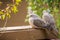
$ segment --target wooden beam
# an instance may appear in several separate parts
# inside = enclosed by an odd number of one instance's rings
[[[15,30],[27,31],[29,30],[27,29],[32,29],[32,26],[28,25],[29,26],[20,26],[8,27],[4,27],[0,28],[0,33],[12,32],[18,32]]]

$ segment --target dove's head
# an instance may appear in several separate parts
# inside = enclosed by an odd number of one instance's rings
[[[44,10],[43,9],[43,13],[46,13],[48,11]]]
[[[29,14],[28,17],[30,18],[32,17],[35,18],[39,16],[35,14]]]
[[[43,14],[49,14],[50,12],[50,10],[48,8],[47,10],[43,10]]]
[[[33,12],[32,14],[28,14],[27,17],[28,18],[35,18],[39,16],[37,15]]]
[[[48,10],[46,11],[50,13],[50,9],[46,9]]]
[[[47,14],[48,12],[45,10],[43,10],[43,14]]]

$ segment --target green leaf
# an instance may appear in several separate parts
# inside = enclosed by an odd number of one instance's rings
[[[57,13],[60,11],[55,7],[54,8],[54,12]]]
[[[32,2],[29,2],[29,5],[32,5]]]
[[[0,15],[4,14],[1,10],[0,12]]]
[[[10,14],[8,12],[7,15],[6,13],[7,17],[11,18]]]
[[[14,5],[12,8],[11,8],[14,13],[17,13],[18,12],[17,8],[18,7]]]
[[[4,20],[5,19],[5,15],[2,15],[2,19]]]
[[[20,0],[16,0],[16,4],[19,5],[19,3],[22,1]]]
[[[16,0],[16,2],[21,2],[21,0]]]

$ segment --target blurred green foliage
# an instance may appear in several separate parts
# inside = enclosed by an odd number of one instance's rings
[[[42,14],[42,11],[46,9],[50,9],[51,11],[52,16],[53,15],[56,21],[56,24],[59,31],[60,33],[60,0],[27,0],[28,4],[28,7],[31,7],[33,11],[36,11],[36,14],[40,16],[41,18]]]
[[[0,0],[0,8],[2,6],[3,9],[0,9],[0,19],[4,20],[6,17],[10,18],[11,17],[11,13],[12,13],[16,14],[18,11],[17,6],[18,8],[18,6],[21,1],[22,0]],[[6,6],[4,9],[2,5],[4,4],[5,2],[7,6]],[[11,3],[8,3],[9,2]]]

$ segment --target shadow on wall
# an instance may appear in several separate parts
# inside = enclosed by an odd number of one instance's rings
[[[22,1],[18,7],[18,11],[19,10],[17,14],[12,13],[11,16],[10,20],[9,18],[7,24],[6,26],[18,26],[23,25],[27,25],[29,24],[24,21],[26,17],[27,13],[27,4],[26,0],[22,0]],[[0,20],[0,27],[2,27],[4,25],[5,21],[6,20],[2,21],[4,20]]]

